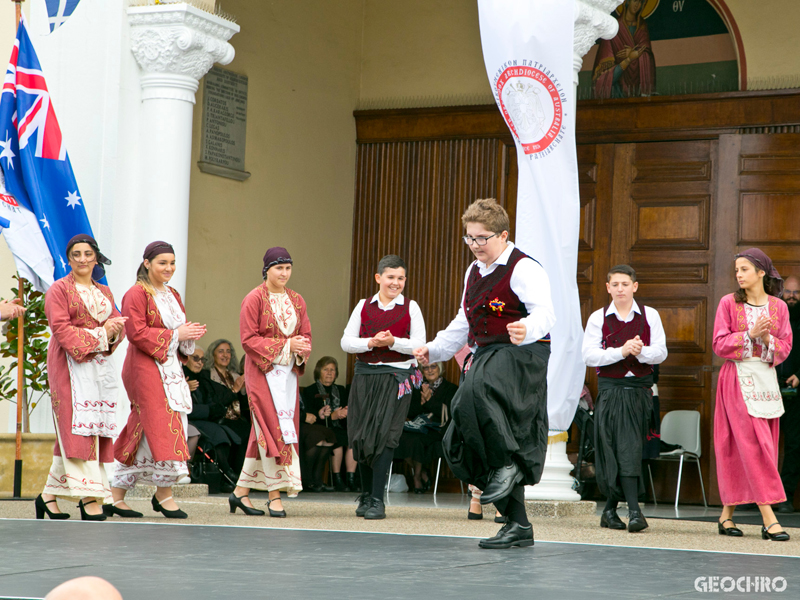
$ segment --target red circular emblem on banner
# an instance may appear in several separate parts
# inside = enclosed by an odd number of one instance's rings
[[[555,141],[562,129],[563,117],[562,101],[558,88],[549,76],[540,69],[530,66],[516,66],[506,68],[499,77],[496,84],[497,97],[503,116],[511,131],[519,141],[525,154],[534,154],[544,151]]]

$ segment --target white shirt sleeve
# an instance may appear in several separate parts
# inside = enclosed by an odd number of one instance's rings
[[[525,305],[529,315],[519,320],[526,326],[526,336],[521,345],[533,343],[547,335],[555,325],[556,319],[551,294],[551,289],[547,273],[541,265],[532,259],[526,257],[518,261],[514,268],[510,281],[511,289]]]
[[[593,313],[588,320],[585,330],[582,347],[582,357],[585,364],[590,367],[600,367],[612,364],[623,360],[622,352],[622,348],[614,348],[602,349],[602,343],[603,339],[602,328],[604,320],[604,308]]]
[[[406,299],[409,303],[409,314],[411,319],[410,330],[410,338],[395,338],[395,343],[388,349],[404,354],[412,355],[414,349],[425,345],[426,335],[426,330],[423,316],[418,304],[415,301]]]
[[[368,343],[370,338],[360,338],[361,314],[365,301],[363,298],[356,306],[351,315],[344,332],[341,342],[342,351],[352,354],[367,352],[369,350]]]
[[[448,360],[464,347],[468,340],[469,326],[464,309],[464,299],[466,288],[466,283],[470,272],[474,264],[474,261],[467,269],[464,280],[464,285],[459,310],[456,316],[445,329],[437,333],[436,338],[427,344],[429,352],[429,362],[440,362]]]
[[[643,308],[650,330],[650,344],[643,347],[642,351],[637,357],[639,362],[647,364],[660,364],[666,359],[668,355],[665,332],[659,314],[655,309],[646,306]]]

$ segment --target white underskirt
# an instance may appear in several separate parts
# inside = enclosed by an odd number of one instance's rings
[[[112,498],[105,469],[98,459],[92,460],[73,459],[60,456],[53,456],[53,460],[42,494],[68,498],[96,498],[99,503],[110,503]],[[62,454],[64,448],[58,428],[55,428]],[[95,446],[99,457],[99,438],[95,436]]]
[[[293,445],[289,445],[291,456],[291,465],[278,465],[276,459],[272,457],[266,457],[264,449],[259,445],[259,458],[246,458],[237,485],[245,488],[272,491],[285,491],[288,497],[296,497],[302,489],[299,455],[298,457]],[[262,435],[255,419],[252,424],[255,428],[256,439]]]

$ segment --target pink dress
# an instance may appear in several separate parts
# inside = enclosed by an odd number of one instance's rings
[[[722,298],[717,310],[714,327],[713,352],[726,360],[719,373],[716,397],[714,432],[718,484],[722,503],[728,505],[755,503],[760,505],[781,503],[786,499],[778,469],[779,415],[774,418],[758,418],[750,416],[741,391],[736,362],[756,357],[773,368],[787,358],[792,346],[792,335],[787,306],[781,299],[771,296],[767,306],[761,308],[735,302],[732,293]],[[771,339],[769,346],[753,345],[747,333],[752,326],[758,314],[766,311],[773,320],[770,331]]]

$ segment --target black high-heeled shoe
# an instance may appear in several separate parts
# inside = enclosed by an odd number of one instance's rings
[[[482,520],[483,518],[482,507],[481,508],[481,512],[477,513],[473,513],[468,508],[468,520]],[[470,509],[473,503],[471,499],[470,505]],[[473,500],[477,500],[478,499],[473,499]]]
[[[733,519],[727,519],[722,522],[718,522],[718,530],[720,535],[725,535],[735,537],[742,537],[743,535],[742,530],[735,526],[731,527],[725,527],[723,523],[728,522],[734,523]]]
[[[109,505],[103,505],[103,512],[108,517],[112,517],[115,515],[125,518],[143,518],[143,513],[130,509],[121,509],[115,505],[122,501],[122,500]]]
[[[276,511],[270,508],[270,503],[278,499],[267,499],[267,505],[270,518],[271,517],[284,518],[287,516],[285,510]]]
[[[85,506],[92,503],[96,503],[96,500],[91,500],[86,503],[85,504],[82,499],[79,502],[78,506],[80,510],[81,518],[82,521],[105,521],[107,518],[105,514],[101,512],[100,514],[90,514],[85,511]]]
[[[69,513],[53,512],[46,505],[50,503],[56,503],[57,507],[57,500],[55,499],[45,502],[43,499],[41,493],[35,500],[36,519],[43,519],[45,514],[52,520],[62,520],[69,519],[70,517]]]
[[[161,512],[166,518],[183,519],[189,518],[188,517],[187,513],[179,509],[175,510],[168,510],[162,507],[160,503],[154,495],[151,500],[152,507],[155,512]],[[163,500],[165,502],[173,498],[172,496],[171,496]]]
[[[780,523],[776,522],[767,527],[762,525],[761,535],[762,533],[762,539],[766,540],[777,541],[789,541],[790,537],[788,533],[784,531],[780,531],[775,533],[771,533],[767,530],[775,525]]]
[[[233,493],[230,494],[229,499],[230,513],[232,514],[236,512],[236,508],[240,508],[244,514],[251,516],[261,516],[265,514],[265,511],[247,506],[242,502],[242,498],[248,497],[246,496],[238,497]]]

